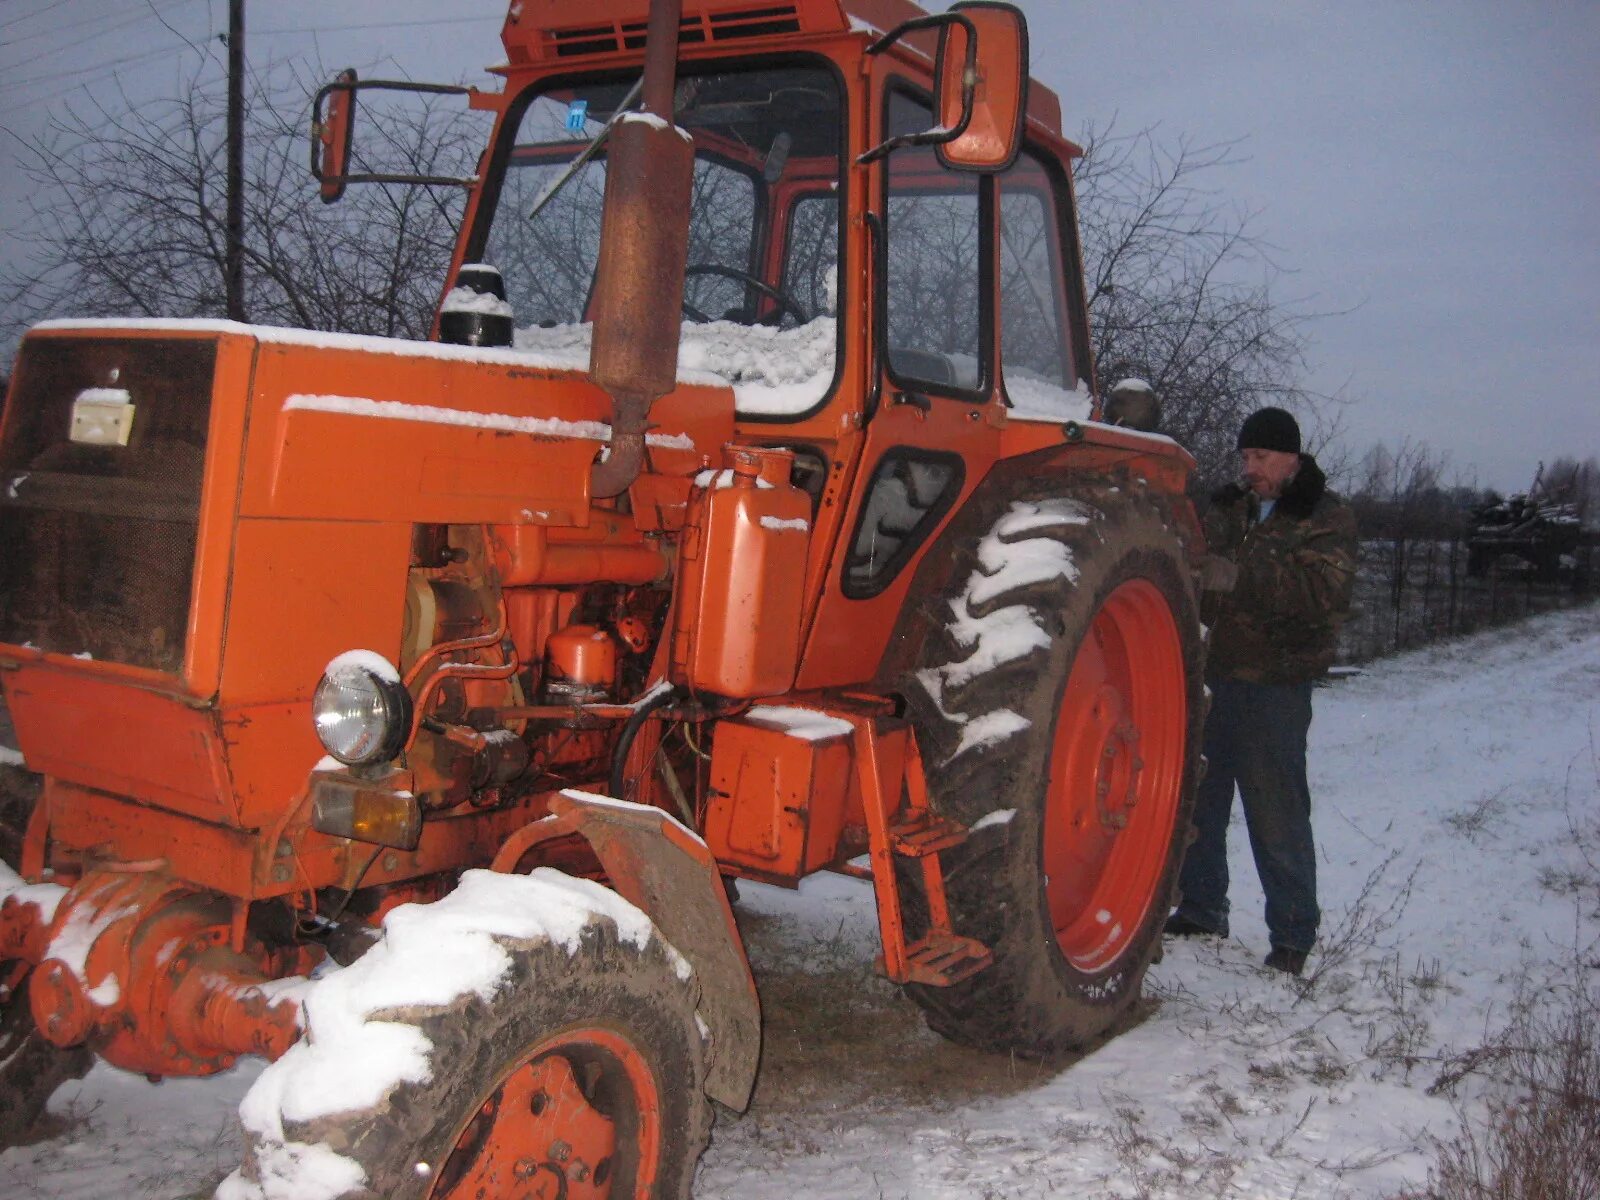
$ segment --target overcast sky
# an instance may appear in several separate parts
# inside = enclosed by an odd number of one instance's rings
[[[1163,3],[1146,0],[1023,0],[1031,21],[1034,75],[1060,92],[1068,134],[1115,116],[1123,132],[1158,124],[1164,136],[1240,142],[1242,161],[1214,177],[1230,198],[1259,214],[1255,226],[1294,273],[1279,282],[1283,296],[1332,315],[1313,324],[1311,387],[1344,398],[1344,440],[1357,454],[1375,441],[1421,441],[1448,455],[1455,471],[1504,490],[1526,486],[1539,459],[1600,453],[1600,4],[1593,0],[1351,0],[1335,3],[1253,0]],[[37,134],[52,112],[91,93],[113,108],[166,94],[188,77],[201,47],[226,28],[226,0],[0,0],[0,225],[10,228],[26,194],[17,181],[15,136]],[[368,68],[380,62],[416,78],[488,82],[479,69],[499,59],[500,0],[251,0],[246,50],[256,64],[298,54]]]

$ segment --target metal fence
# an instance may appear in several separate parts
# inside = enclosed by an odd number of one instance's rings
[[[1533,614],[1592,601],[1597,591],[1596,567],[1600,564],[1593,545],[1584,546],[1582,557],[1554,578],[1542,578],[1534,571],[1509,561],[1473,564],[1479,570],[1469,575],[1469,551],[1465,538],[1431,539],[1383,538],[1362,541],[1353,614],[1341,634],[1340,662],[1354,664],[1442,639],[1468,634],[1483,628],[1515,622]]]

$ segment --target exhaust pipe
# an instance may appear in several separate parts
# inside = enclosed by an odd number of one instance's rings
[[[642,87],[642,111],[625,117],[612,129],[595,294],[595,315],[589,378],[612,397],[612,437],[608,455],[593,469],[590,491],[595,498],[614,497],[627,489],[642,470],[650,407],[675,386],[694,158],[693,141],[673,124],[675,69],[682,0],[652,0]]]

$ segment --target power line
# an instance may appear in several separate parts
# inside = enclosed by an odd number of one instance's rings
[[[388,22],[380,21],[345,25],[256,30],[251,31],[251,38],[274,35],[355,31],[375,29],[390,29],[444,25],[455,25],[493,21],[503,23],[503,16],[457,17],[415,20],[402,22]]]
[[[125,19],[84,32],[76,28],[64,31],[60,28],[50,28],[8,40],[4,45],[7,49],[32,41],[65,32],[67,36],[56,48],[29,53],[30,60],[35,60],[64,52],[126,28],[143,20],[147,14],[153,14],[161,19],[151,0],[146,0],[144,5],[137,4],[119,14]],[[171,0],[165,7],[174,8],[191,2],[191,0]]]
[[[0,31],[9,28],[13,25],[19,24],[35,18],[64,4],[68,0],[55,0],[31,13],[0,23]]]

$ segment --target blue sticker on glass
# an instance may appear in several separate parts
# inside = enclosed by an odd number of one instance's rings
[[[588,101],[580,99],[570,101],[566,117],[566,127],[569,131],[582,132],[587,121]]]

